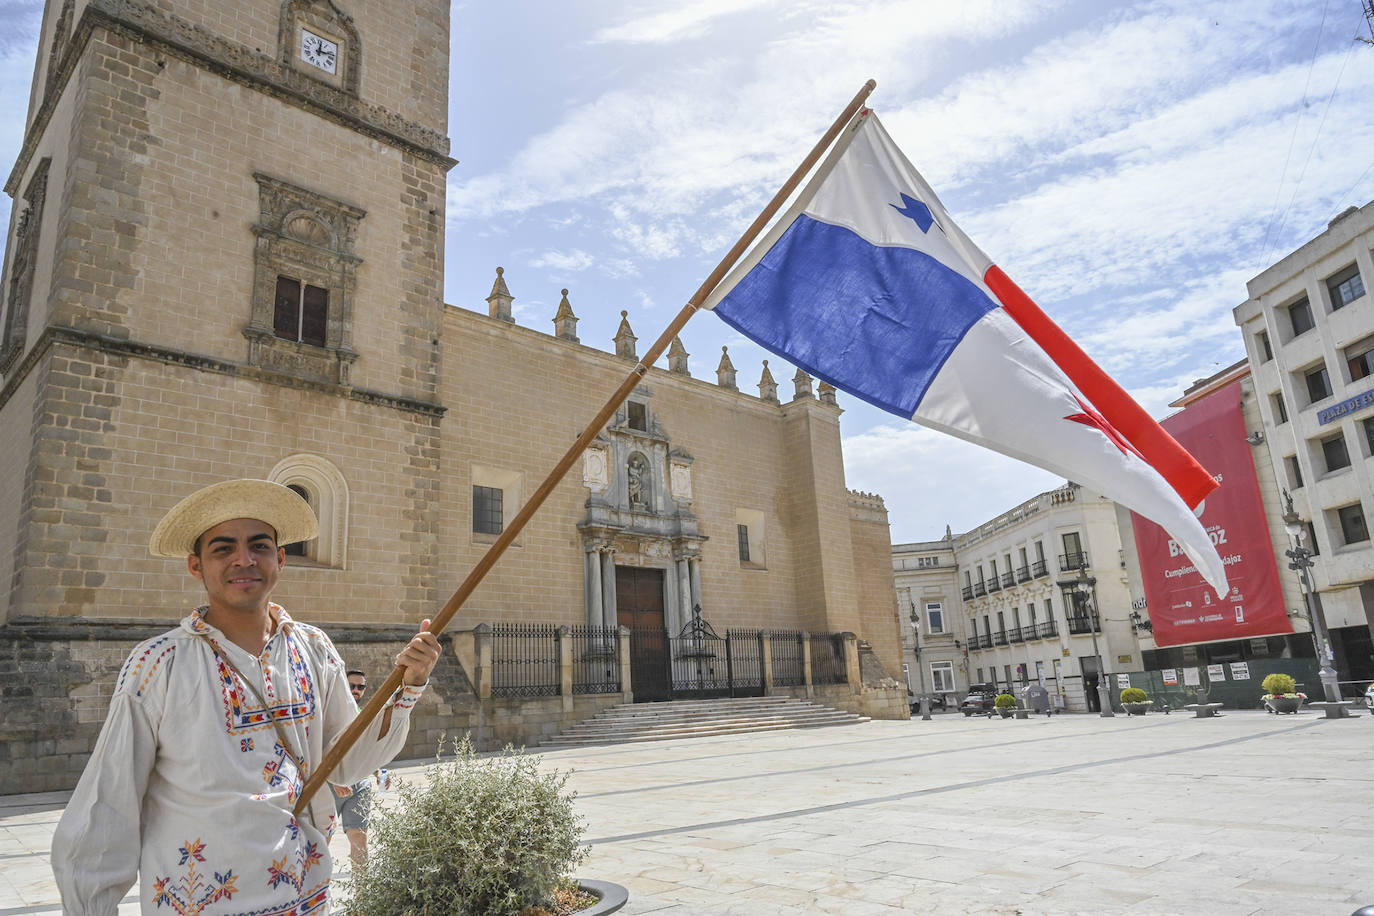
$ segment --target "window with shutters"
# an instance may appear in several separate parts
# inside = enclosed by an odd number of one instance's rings
[[[276,337],[320,347],[325,347],[329,295],[327,289],[305,283],[293,278],[278,276],[277,281],[273,329]]]
[[[255,237],[255,272],[250,319],[243,332],[249,343],[248,363],[261,368],[319,382],[349,384],[350,367],[358,355],[353,348],[353,303],[359,259],[353,246],[364,211],[321,194],[260,174],[255,174],[259,189],[259,216],[252,229]]]

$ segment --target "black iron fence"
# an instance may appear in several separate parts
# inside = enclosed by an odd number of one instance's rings
[[[839,634],[813,634],[811,638],[812,683],[818,685],[841,684],[846,682],[847,678],[845,662],[843,637]]]
[[[764,696],[769,685],[765,677],[765,630],[734,629],[719,637],[709,626],[688,627],[675,637],[660,628],[630,629],[628,653],[632,676],[632,687],[637,699],[657,699]],[[621,681],[621,661],[617,629],[507,623],[490,625],[492,697],[523,698],[559,696],[565,676],[569,676],[573,695],[619,693],[625,688]],[[772,686],[795,687],[807,684],[803,642],[809,635],[799,631],[775,631],[768,634]],[[843,634],[813,634],[809,636],[811,651],[811,683],[818,685],[847,683]]]
[[[502,697],[537,697],[558,695],[560,684],[560,661],[558,627],[547,624],[506,624],[493,624],[491,628],[492,652],[492,695]]]
[[[572,686],[574,695],[619,693],[621,689],[620,666],[617,650],[617,630],[613,628],[579,626],[570,629],[572,660]]]
[[[793,630],[784,631],[774,630],[771,634],[770,648],[773,685],[791,687],[804,685],[804,664],[801,632]]]

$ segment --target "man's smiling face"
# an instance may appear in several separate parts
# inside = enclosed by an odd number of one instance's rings
[[[265,608],[285,561],[285,551],[276,545],[276,535],[272,526],[255,519],[240,518],[224,522],[204,532],[199,540],[199,552],[187,557],[188,569],[192,575],[204,583],[212,610],[252,612]]]

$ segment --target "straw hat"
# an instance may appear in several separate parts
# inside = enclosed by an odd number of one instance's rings
[[[283,546],[318,537],[318,523],[308,503],[297,493],[285,486],[268,480],[240,479],[223,482],[206,487],[181,500],[159,522],[150,539],[150,552],[157,557],[180,558],[193,553],[195,541],[206,531],[226,521],[239,518],[257,519],[275,528],[277,546]]]

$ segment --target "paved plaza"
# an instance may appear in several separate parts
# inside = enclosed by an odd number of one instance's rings
[[[630,890],[626,914],[1067,914],[1288,914],[1345,916],[1374,901],[1374,724],[1367,714],[1336,722],[1307,711],[1289,717],[1237,711],[1209,720],[1180,714],[1108,719],[1075,714],[1021,721],[938,715],[931,721],[875,722],[843,727],[545,751],[545,767],[570,770],[592,851],[578,875],[621,883]],[[0,916],[59,913],[47,859],[48,846],[65,794],[0,797]],[[394,767],[405,778],[424,778],[421,765]],[[346,842],[340,835],[332,846],[338,860],[346,861]],[[119,914],[137,913],[136,892],[131,892]]]

